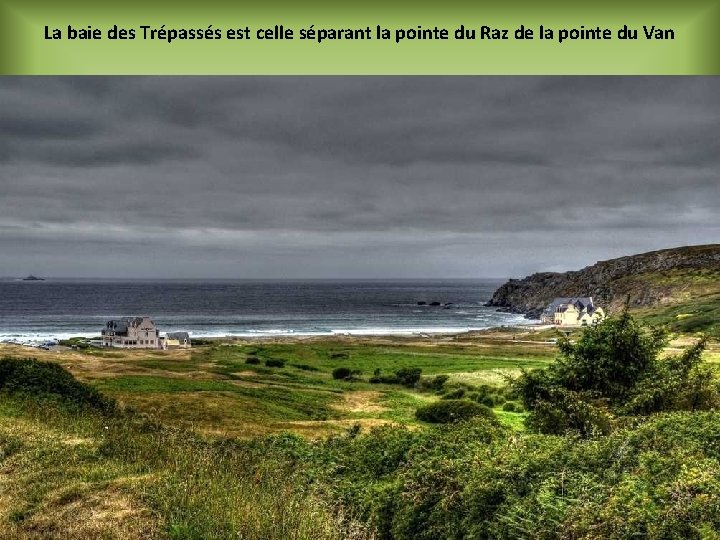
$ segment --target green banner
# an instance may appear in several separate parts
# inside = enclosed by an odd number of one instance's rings
[[[59,2],[46,0],[32,2],[0,1],[0,71],[5,74],[469,74],[720,74],[720,0],[688,0],[684,2],[474,2],[287,2],[126,2],[117,5],[82,1]]]

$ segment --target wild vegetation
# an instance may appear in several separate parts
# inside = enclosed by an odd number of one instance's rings
[[[544,433],[562,434],[573,431],[585,437],[597,432],[608,434],[616,418],[631,415],[647,415],[658,412],[674,410],[712,410],[720,406],[717,383],[710,368],[702,364],[702,354],[708,340],[703,336],[680,354],[659,358],[667,343],[667,333],[659,327],[646,332],[626,310],[619,317],[609,319],[602,324],[586,329],[575,344],[567,338],[561,338],[558,343],[560,355],[556,362],[544,369],[525,373],[513,383],[530,413],[527,421],[530,426]]]
[[[717,376],[712,368],[717,354],[702,337],[687,338],[684,350],[668,350],[666,333],[641,326],[628,312],[557,342],[558,359],[549,363],[550,347],[538,343],[476,344],[449,342],[438,346],[319,343],[210,345],[182,361],[159,355],[131,360],[102,377],[90,377],[80,359],[111,366],[120,360],[75,351],[74,371],[88,382],[80,382],[55,362],[11,359],[0,360],[0,529],[11,538],[301,538],[455,539],[468,538],[712,538],[720,536],[720,421]],[[184,401],[176,409],[180,423],[158,405],[195,394],[233,410],[215,412],[219,427],[250,424],[249,430],[210,431],[211,420],[194,426],[191,420],[211,407],[188,412]],[[333,429],[304,431],[306,423],[331,424]],[[376,376],[395,376],[396,380],[370,383]],[[255,432],[263,421],[270,435]]]

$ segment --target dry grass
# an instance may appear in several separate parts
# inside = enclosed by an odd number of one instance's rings
[[[160,425],[137,415],[117,414],[105,416],[86,410],[70,409],[0,394],[0,539],[29,539],[54,538],[80,540],[101,538],[126,539],[182,538],[187,539],[263,538],[269,540],[338,540],[342,538],[371,539],[372,535],[363,526],[339,520],[335,508],[307,491],[305,481],[292,473],[282,451],[258,452],[252,441],[244,445],[229,440],[216,441],[205,439],[190,431]],[[329,427],[299,426],[310,433]],[[288,448],[294,448],[291,437],[287,442]]]
[[[72,540],[83,540],[91,538],[133,539],[142,538],[158,538],[160,529],[159,518],[127,488],[136,481],[111,468],[100,474],[101,478],[93,478],[92,468],[84,473],[79,473],[78,467],[83,467],[83,457],[97,452],[99,440],[89,434],[49,426],[45,419],[0,415],[0,479],[0,539],[23,539],[60,538]]]
[[[339,403],[334,404],[333,407],[343,412],[354,413],[378,413],[387,411],[388,407],[377,402],[383,394],[378,391],[351,391],[343,394],[343,401]]]
[[[449,383],[454,384],[458,383],[476,385],[504,386],[507,382],[508,377],[514,378],[520,375],[521,370],[508,368],[507,369],[499,368],[481,371],[469,372],[453,373],[449,375]]]
[[[161,537],[157,519],[150,510],[119,488],[112,486],[94,493],[90,488],[86,492],[74,485],[73,487],[58,490],[29,518],[19,523],[10,523],[5,537],[21,540],[56,538],[71,540],[83,540],[99,538],[126,539],[152,539]]]

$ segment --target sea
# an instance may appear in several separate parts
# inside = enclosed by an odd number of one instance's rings
[[[135,316],[151,316],[161,332],[186,331],[193,337],[250,336],[361,335],[407,335],[429,333],[457,333],[505,325],[512,326],[532,323],[521,315],[502,313],[483,305],[505,280],[493,279],[438,280],[304,280],[282,281],[245,280],[139,280],[49,279],[37,282],[4,277],[0,282],[0,341],[21,343],[63,339],[74,336],[97,337],[107,320]]]

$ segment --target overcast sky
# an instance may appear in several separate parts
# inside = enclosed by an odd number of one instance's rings
[[[522,276],[536,271],[577,269],[601,259],[680,245],[720,242],[720,78],[492,77],[401,77],[25,78],[0,77],[0,276],[35,274],[47,276],[275,278],[494,277]]]

